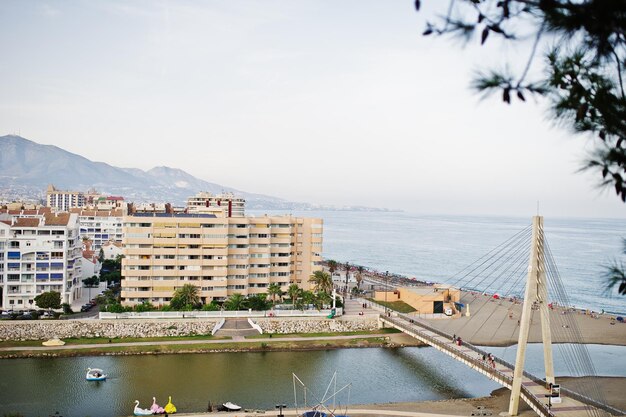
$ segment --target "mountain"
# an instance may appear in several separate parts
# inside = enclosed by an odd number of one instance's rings
[[[156,167],[146,171],[135,168],[120,168],[105,163],[91,161],[81,156],[50,145],[42,145],[15,135],[0,136],[0,199],[35,198],[43,198],[47,184],[54,184],[58,189],[83,190],[94,188],[101,192],[113,195],[121,195],[130,201],[166,201],[179,205],[184,203],[188,197],[200,191],[208,191],[214,193],[231,192],[246,199],[248,208],[271,209],[307,209],[310,205],[303,203],[294,203],[275,197],[245,192],[199,179],[182,170],[164,166]]]

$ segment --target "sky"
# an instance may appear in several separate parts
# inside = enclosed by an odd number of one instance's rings
[[[561,217],[625,217],[624,205],[610,192],[597,189],[597,173],[578,173],[584,156],[592,149],[588,138],[575,135],[549,120],[546,103],[538,99],[506,106],[498,97],[483,99],[468,88],[474,71],[503,65],[524,66],[528,44],[510,45],[491,38],[482,48],[476,39],[464,46],[453,40],[420,36],[427,20],[433,20],[444,1],[428,0],[418,14],[411,0],[373,0],[156,1],[152,0],[98,1],[32,1],[6,0],[0,3],[0,135],[17,134],[39,143],[55,145],[93,160],[119,166],[146,169],[163,165],[182,169],[205,180],[246,191],[312,203],[382,207],[427,214],[480,214],[530,216],[537,213]]]

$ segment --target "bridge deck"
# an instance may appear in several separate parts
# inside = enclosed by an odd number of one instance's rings
[[[495,367],[482,360],[483,355],[488,353],[464,341],[460,347],[452,341],[452,335],[448,335],[415,318],[394,313],[393,317],[388,315],[381,315],[380,320],[428,344],[462,362],[493,380],[510,389],[512,384],[513,376],[513,365],[504,361],[499,358],[495,358]],[[596,403],[591,399],[579,394],[563,389],[561,391],[561,403],[548,406],[548,400],[546,396],[549,392],[544,381],[526,372],[523,378],[521,396],[523,400],[542,417],[582,417],[608,415],[625,415],[622,411],[605,405]]]

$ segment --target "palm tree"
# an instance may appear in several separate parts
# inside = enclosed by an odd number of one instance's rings
[[[310,291],[303,291],[301,295],[302,299],[302,304],[307,305],[314,304],[316,298],[314,293]]]
[[[324,305],[328,305],[332,302],[332,298],[328,293],[324,292],[318,292],[315,297],[315,304],[318,310],[322,309]]]
[[[287,292],[292,301],[292,304],[295,308],[296,301],[301,295],[302,294],[302,290],[298,285],[294,283],[289,286]]]
[[[330,274],[321,270],[319,270],[314,272],[311,276],[309,281],[314,283],[316,291],[319,291],[328,293],[332,292],[333,286],[333,282]]]
[[[362,276],[364,271],[364,267],[362,266],[358,266],[357,269],[357,273],[358,271],[356,278],[357,284],[357,286],[360,290],[360,286],[362,282],[363,278]]]
[[[280,287],[277,283],[272,283],[268,286],[267,290],[267,294],[272,298],[272,302],[275,303],[276,297],[277,296],[282,297],[283,293],[283,292]]]
[[[243,310],[246,308],[245,303],[246,305],[246,300],[244,296],[240,293],[233,293],[224,303],[224,309],[231,311]]]
[[[170,304],[176,308],[185,308],[189,306],[193,307],[200,304],[200,300],[198,287],[191,284],[186,284],[179,288],[175,291],[172,299]]]
[[[327,263],[329,271],[331,275],[334,273],[337,268],[338,265],[336,261],[332,260],[328,260]]]

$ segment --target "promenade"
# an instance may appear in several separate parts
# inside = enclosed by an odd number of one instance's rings
[[[369,338],[385,338],[391,335],[381,333],[379,334],[371,334],[332,336],[308,337],[281,337],[271,338],[269,337],[248,339],[241,337],[230,339],[214,339],[157,341],[135,342],[105,343],[83,344],[71,344],[60,346],[38,346],[6,347],[0,348],[0,351],[55,351],[89,349],[105,349],[109,347],[125,347],[167,345],[216,345],[235,342],[245,344],[253,344],[275,342],[295,342],[318,341],[330,341],[347,340]]]

